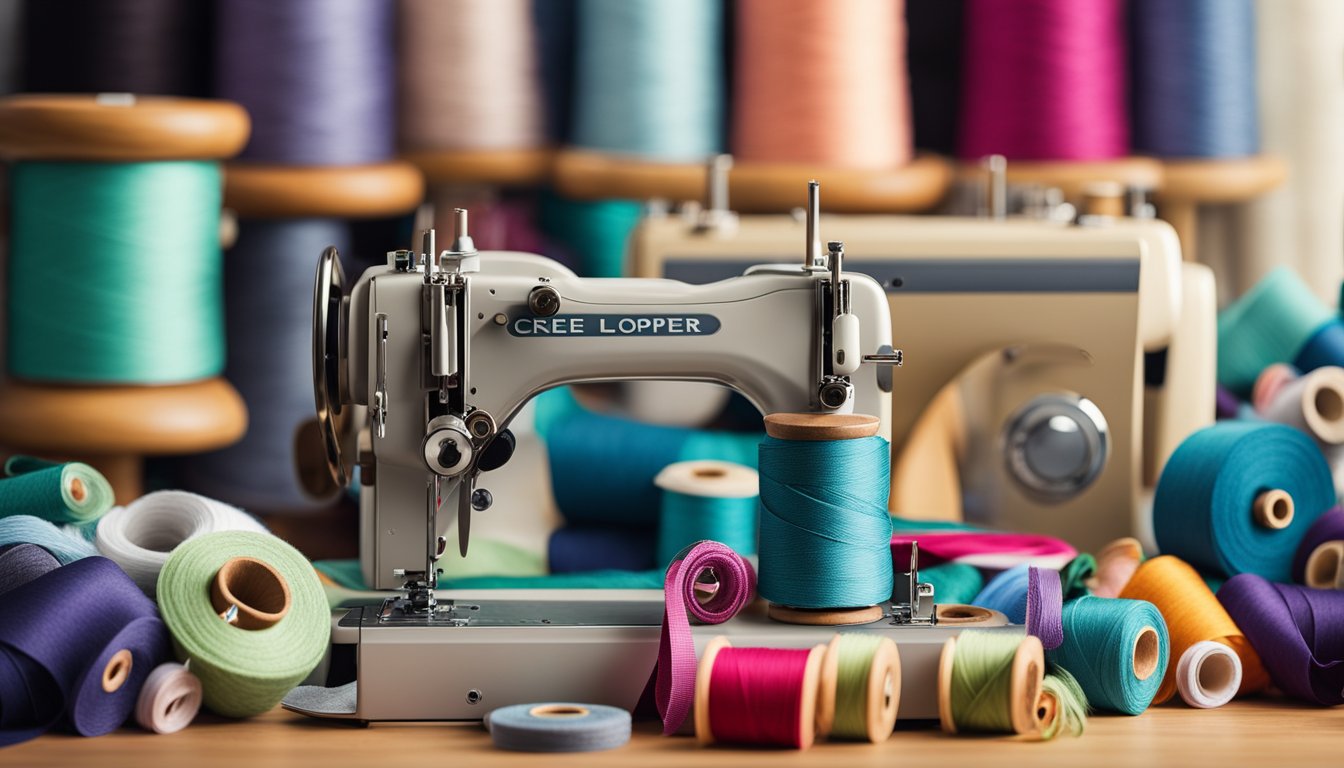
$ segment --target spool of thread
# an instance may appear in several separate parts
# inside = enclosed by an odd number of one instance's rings
[[[8,617],[0,625],[0,660],[7,671],[7,683],[0,686],[0,703],[7,720],[0,732],[0,746],[34,738],[63,718],[76,733],[92,737],[112,731],[126,721],[151,670],[168,656],[168,635],[152,604],[111,561],[98,557],[91,557],[51,571],[0,597],[0,614]]]
[[[1259,153],[1259,133],[1254,0],[1134,0],[1130,8],[1132,39],[1133,144],[1138,151],[1160,157],[1241,157]]]
[[[943,730],[948,733],[971,731],[1024,734],[1040,734],[1046,729],[1037,716],[1045,669],[1045,659],[1039,640],[1032,636],[969,630],[947,640],[941,653],[939,671],[939,718]]]
[[[759,648],[733,648],[725,636],[712,639],[702,655],[696,678],[695,720],[697,738],[701,744],[723,743],[808,749],[816,738],[816,716],[821,670],[828,646],[819,645],[807,650]]]
[[[10,244],[8,370],[15,376],[39,382],[168,384],[207,378],[223,371],[224,349],[220,281],[219,217],[222,181],[217,163],[177,159],[157,162],[22,162],[10,167],[12,232]],[[66,240],[71,231],[81,232],[80,244],[61,259],[50,258],[51,243]],[[71,279],[71,275],[98,275],[98,279]]]
[[[110,509],[113,503],[113,492],[110,484],[98,471],[80,462],[59,463],[18,456],[9,459],[4,466],[5,479],[0,479],[0,516],[30,515],[56,523],[69,523],[81,525],[96,521]]]
[[[1307,434],[1316,442],[1334,473],[1336,497],[1344,490],[1344,368],[1329,366],[1318,368],[1299,378],[1287,379],[1277,376],[1279,382],[1269,381],[1262,387],[1258,386],[1267,378],[1264,373],[1257,380],[1257,385],[1268,402],[1256,408],[1265,420],[1291,426]],[[1274,370],[1273,366],[1265,371]]]
[[[263,0],[232,0],[217,9],[215,31],[215,93],[243,105],[252,117],[253,135],[239,159],[252,162],[291,165],[360,165],[385,161],[394,155],[394,4],[380,0],[304,0],[276,4]]]
[[[1063,642],[1062,609],[1063,599],[1061,582],[1057,571],[1030,567],[1028,571],[1028,577],[1025,622],[1028,634],[1040,638],[1044,649],[1048,651],[1058,647]]]
[[[1276,685],[1286,693],[1304,701],[1329,706],[1344,704],[1344,593],[1332,590],[1318,590],[1287,584],[1273,584],[1254,574],[1246,573],[1231,577],[1217,592],[1218,599],[1255,648]]]
[[[908,84],[906,80],[903,2],[890,0],[744,0],[736,6],[735,89],[733,111],[733,154],[742,161],[885,169],[908,163],[912,153]]]
[[[1159,480],[1154,499],[1154,531],[1160,551],[1178,556],[1202,571],[1228,576],[1247,571],[1281,581],[1289,580],[1293,555],[1312,522],[1334,504],[1334,486],[1330,471],[1315,444],[1304,434],[1284,425],[1240,422],[1220,422],[1192,434],[1173,452]]]
[[[143,728],[156,734],[169,734],[182,730],[190,724],[200,709],[202,698],[201,682],[181,664],[166,662],[154,668],[146,680],[137,700],[135,710],[135,721]]]
[[[1313,588],[1344,590],[1344,509],[1336,507],[1323,514],[1306,532],[1295,556],[1293,566],[1293,580]]]
[[[877,418],[863,415],[771,414],[765,420],[767,435],[760,444],[760,594],[772,603],[771,614],[775,619],[797,623],[858,623],[876,620],[873,609],[892,595],[893,567],[890,545],[892,529],[887,504],[889,489],[890,449],[887,441],[876,435]]]
[[[676,733],[684,723],[693,702],[699,694],[696,672],[696,654],[688,617],[692,617],[705,624],[719,624],[735,616],[755,595],[756,575],[750,564],[726,545],[706,541],[690,546],[669,564],[664,579],[665,609],[663,618],[658,662],[655,674],[655,700],[665,735]],[[703,599],[698,586],[706,578],[717,582],[717,587]]]
[[[148,494],[123,507],[115,508],[99,522],[94,541],[99,553],[117,563],[151,599],[156,597],[156,586],[160,572],[171,554],[179,545],[193,538],[218,531],[237,530],[264,533],[267,528],[242,510],[212,499],[185,491],[165,490]]]
[[[0,546],[19,543],[28,543],[37,545],[49,552],[63,565],[98,554],[97,550],[77,532],[71,529],[58,527],[51,522],[24,514],[0,518]]]
[[[60,564],[53,555],[35,544],[13,544],[0,546],[0,595],[20,587],[52,570],[56,569]]]
[[[1301,374],[1293,366],[1282,363],[1277,363],[1267,367],[1257,376],[1251,392],[1251,403],[1257,415],[1268,409],[1278,397],[1284,386],[1299,378]]]
[[[1153,701],[1165,676],[1170,656],[1170,644],[1167,626],[1161,613],[1150,603],[1137,600],[1113,599],[1085,596],[1066,604],[1063,609],[1064,644],[1046,655],[1050,662],[1070,671],[1077,680],[1093,708],[1133,715],[1141,714]]]
[[[241,223],[238,239],[227,255],[225,274],[227,353],[225,374],[245,400],[250,416],[244,438],[228,447],[189,459],[183,466],[183,484],[192,490],[247,509],[270,513],[304,513],[328,507],[334,495],[312,496],[298,471],[300,452],[322,450],[296,439],[301,427],[313,418],[313,372],[294,362],[312,354],[312,257],[333,244],[342,253],[349,252],[350,231],[345,223],[334,219],[289,219],[285,220],[247,220]]]
[[[402,0],[399,6],[399,133],[403,150],[462,150],[534,148],[544,143],[544,118],[541,85],[538,76],[538,44],[531,0]]]
[[[901,672],[898,648],[890,638],[867,634],[837,634],[828,645],[822,666],[817,714],[817,727],[820,733],[835,738],[851,740],[866,740],[876,744],[883,742],[891,735],[897,718],[901,685]]]
[[[997,153],[1013,160],[1100,160],[1124,156],[1129,148],[1125,66],[1125,4],[1119,0],[967,0],[965,20],[965,66],[959,126],[959,156],[972,160]]]
[[[1184,701],[1190,706],[1202,709],[1217,708],[1231,701],[1243,683],[1243,663],[1235,651],[1220,642],[1212,641],[1200,641],[1180,654],[1175,673],[1176,687]]]
[[[937,530],[915,531],[903,528],[894,534],[891,541],[893,547],[918,541],[922,557],[930,557],[938,560],[958,562],[993,571],[1009,569],[1025,563],[1051,568],[1061,568],[1078,554],[1076,549],[1058,538],[1035,534],[1004,533],[981,530]]]
[[[579,146],[667,161],[699,161],[722,150],[724,117],[723,6],[721,0],[647,0],[635,4],[624,0],[579,0],[576,36],[577,55],[573,139]]]
[[[663,468],[680,461],[708,459],[720,460],[755,467],[759,434],[714,432],[643,424],[619,417],[589,412],[573,402],[570,393],[558,393],[557,397],[570,400],[570,409],[547,425],[543,433],[551,470],[552,490],[558,509],[570,524],[607,525],[656,529],[660,510],[660,492],[653,480]]]
[[[667,563],[688,544],[707,539],[723,543],[742,555],[756,555],[757,513],[759,490],[758,473],[751,468],[729,462],[710,460],[677,462],[663,469],[655,478],[655,484],[663,491],[659,523],[657,552],[658,562]]]
[[[158,584],[159,608],[173,636],[178,661],[187,662],[202,684],[204,706],[225,717],[247,717],[270,710],[315,667],[325,653],[330,631],[330,617],[322,588],[308,561],[289,545],[271,535],[242,531],[224,531],[199,536],[176,547],[163,567]]]
[[[496,748],[515,751],[556,753],[600,751],[620,747],[630,740],[632,725],[631,713],[610,705],[565,703],[521,704],[497,709],[486,715],[485,724]]]
[[[1303,372],[1325,365],[1344,365],[1344,353],[1324,362],[1316,363],[1316,357],[1330,358],[1329,351],[1340,333],[1338,318],[1290,268],[1280,267],[1271,271],[1257,284],[1219,314],[1217,377],[1219,382],[1238,395],[1249,395],[1260,372],[1274,363],[1291,363]]]
[[[548,540],[547,555],[550,573],[579,573],[610,570],[640,571],[655,568],[663,561],[656,555],[657,537],[655,532],[647,529],[565,526],[554,531]]]
[[[1143,561],[1144,556],[1142,546],[1138,540],[1130,537],[1124,537],[1111,542],[1098,552],[1096,559],[1097,564],[1092,593],[1099,597],[1113,598],[1119,596]]]
[[[571,264],[578,274],[585,277],[620,277],[626,274],[627,243],[631,233],[642,215],[642,206],[637,202],[622,200],[578,201],[565,199],[552,193],[543,193],[539,200],[538,213],[539,224],[544,234],[554,241],[556,250],[547,254],[564,263]]]
[[[1204,702],[1221,699],[1220,693],[1227,682],[1227,663],[1225,657],[1202,650],[1194,651],[1195,646],[1205,641],[1215,641],[1229,647],[1238,658],[1237,673],[1239,689],[1234,688],[1231,694],[1248,694],[1268,687],[1269,678],[1255,650],[1194,569],[1177,557],[1161,556],[1148,561],[1139,567],[1120,597],[1151,602],[1162,614],[1168,626],[1172,656],[1188,668],[1184,673],[1170,665],[1154,700],[1158,705],[1170,700],[1183,680],[1197,701]],[[1190,687],[1189,680],[1207,682],[1196,687]],[[1208,664],[1212,667],[1206,675],[1200,664]],[[1183,690],[1182,697],[1191,702]],[[1184,659],[1193,653],[1190,662]],[[1191,706],[1210,706],[1204,703]]]
[[[205,96],[209,89],[209,26],[212,8],[204,3],[183,3],[176,0],[125,0],[113,4],[96,0],[43,0],[36,2],[2,4],[7,8],[24,7],[24,91],[43,93],[87,93],[110,92],[172,95]]]
[[[931,584],[939,602],[943,604],[952,604],[969,603],[980,592],[984,585],[983,577],[977,568],[963,563],[944,563],[920,569],[919,573],[921,581]]]

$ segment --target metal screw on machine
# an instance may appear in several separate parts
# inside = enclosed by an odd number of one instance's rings
[[[553,286],[545,285],[540,285],[533,288],[528,295],[528,308],[535,316],[548,317],[557,314],[560,308],[560,296],[558,292]]]
[[[493,503],[493,496],[487,489],[479,488],[472,491],[471,502],[472,506],[475,511],[484,511],[490,508]]]

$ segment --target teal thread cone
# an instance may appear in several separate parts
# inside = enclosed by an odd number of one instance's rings
[[[219,165],[209,162],[177,161],[146,163],[21,162],[11,168],[12,225],[9,285],[8,363],[13,376],[32,380],[78,383],[175,383],[217,376],[225,366],[219,224],[222,183]]]
[[[1153,521],[1156,540],[1161,553],[1176,555],[1202,571],[1226,577],[1249,571],[1276,582],[1290,582],[1294,553],[1313,521],[1335,504],[1335,491],[1330,467],[1310,437],[1292,427],[1266,423],[1223,421],[1192,434],[1173,452],[1160,477],[1154,498]],[[1256,523],[1252,510],[1258,495],[1273,488],[1287,491],[1293,498],[1294,515],[1286,527],[1276,529]]]
[[[1170,644],[1167,626],[1161,614],[1152,604],[1145,601],[1084,596],[1065,604],[1063,611],[1064,644],[1046,653],[1047,661],[1070,672],[1086,694],[1088,704],[1094,708],[1134,715],[1140,714],[1150,705],[1160,686],[1169,662]]]
[[[1249,394],[1259,373],[1271,364],[1293,362],[1302,346],[1334,315],[1290,268],[1281,267],[1272,271],[1247,293],[1220,313],[1218,320],[1217,378],[1221,384],[1244,397]]]
[[[247,717],[269,711],[319,663],[326,651],[330,632],[330,615],[327,600],[315,571],[303,555],[277,537],[262,533],[227,531],[203,535],[177,546],[160,573],[156,591],[161,613],[172,634],[177,656],[202,681],[204,706],[226,717]],[[221,566],[233,557],[253,557],[273,567],[288,584],[293,599],[289,612],[271,627],[252,631],[223,622],[211,604],[210,585]]]
[[[760,563],[759,594],[774,603],[799,608],[839,608],[873,605],[891,598],[893,583],[893,566],[890,544],[892,526],[888,511],[890,449],[887,441],[879,437],[832,441],[788,441],[766,436],[760,444]]]
[[[114,502],[113,491],[109,483],[99,472],[88,465],[76,462],[57,464],[26,457],[15,457],[6,463],[5,468],[8,477],[0,480],[0,516],[29,515],[55,523],[87,524],[96,521],[110,510]]]

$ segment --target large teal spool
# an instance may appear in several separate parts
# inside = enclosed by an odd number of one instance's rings
[[[740,555],[754,555],[757,551],[758,474],[751,468],[723,461],[703,460],[680,462],[667,466],[654,480],[663,493],[659,524],[657,551],[658,564],[666,566],[687,546],[703,540],[717,541],[730,547]]]
[[[8,301],[8,368],[13,375],[30,380],[90,384],[146,383],[159,384],[197,380],[220,374],[224,365],[224,346],[219,221],[222,187],[219,164],[205,161],[168,161],[138,163],[22,162],[11,168],[12,227]]]
[[[1272,271],[1248,292],[1220,313],[1218,320],[1218,338],[1217,375],[1219,383],[1243,396],[1249,395],[1256,378],[1266,367],[1275,363],[1292,363],[1311,339],[1335,316],[1291,268],[1281,267]]]
[[[1156,695],[1170,661],[1170,642],[1168,629],[1162,615],[1152,604],[1145,601],[1084,596],[1066,603],[1063,608],[1064,643],[1057,648],[1047,652],[1047,660],[1067,670],[1077,679],[1093,708],[1135,715],[1145,711]]]
[[[888,442],[880,437],[828,440],[787,440],[768,436],[761,442],[759,462],[761,502],[759,544],[760,564],[759,593],[774,604],[806,609],[847,608],[873,605],[891,598],[893,586],[893,564],[890,546],[892,525],[888,510],[890,451]]]
[[[1203,572],[1225,577],[1248,571],[1275,582],[1290,582],[1294,553],[1311,524],[1336,502],[1331,470],[1312,439],[1292,427],[1267,423],[1223,421],[1194,433],[1179,446],[1168,461],[1159,480],[1154,499],[1153,520],[1157,544],[1162,553],[1177,555]],[[1256,516],[1257,501],[1273,489],[1285,492],[1291,497],[1291,514],[1268,520]]]

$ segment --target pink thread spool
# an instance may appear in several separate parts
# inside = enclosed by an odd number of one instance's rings
[[[818,645],[810,649],[733,648],[725,636],[712,639],[702,655],[696,681],[695,718],[697,739],[703,744],[717,742],[808,749],[817,736],[817,710],[822,668],[827,646]]]
[[[965,70],[962,94],[959,155],[970,160],[998,153],[1012,160],[1062,160],[1083,161],[1112,159],[1128,154],[1129,142],[1125,65],[1125,24],[1123,0],[968,0],[965,12]]]

